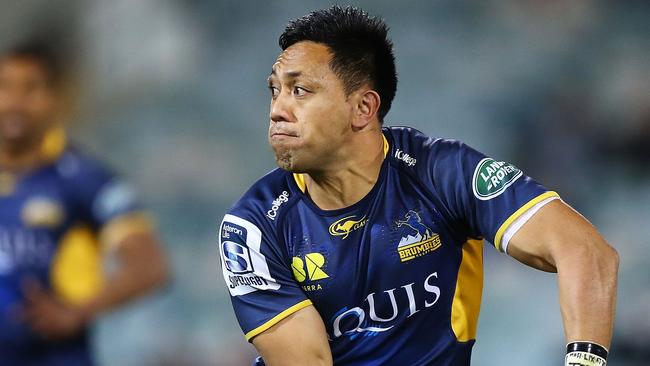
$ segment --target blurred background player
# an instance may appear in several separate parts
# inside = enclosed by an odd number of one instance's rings
[[[46,42],[30,41],[12,47],[0,54],[0,360],[2,365],[93,365],[88,338],[88,326],[100,314],[137,297],[165,283],[168,277],[166,260],[149,218],[137,201],[130,187],[99,163],[69,144],[59,123],[65,106],[65,71],[56,49]],[[103,276],[102,263],[107,254],[114,254],[116,265],[107,278]]]

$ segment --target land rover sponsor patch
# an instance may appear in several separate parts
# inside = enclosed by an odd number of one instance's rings
[[[489,158],[483,158],[476,166],[473,176],[473,192],[476,197],[481,200],[488,200],[498,196],[503,192],[520,177],[523,175],[522,171],[507,162],[499,162]]]

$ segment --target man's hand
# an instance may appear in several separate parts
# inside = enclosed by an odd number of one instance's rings
[[[87,316],[81,308],[72,306],[65,304],[35,281],[27,281],[24,286],[25,302],[21,311],[21,317],[34,331],[45,339],[54,340],[58,340],[72,337],[78,334],[85,326],[87,322]]]

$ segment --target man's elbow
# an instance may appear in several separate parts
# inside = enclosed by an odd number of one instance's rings
[[[604,239],[600,238],[595,244],[589,245],[582,249],[588,253],[585,253],[586,257],[591,259],[591,263],[585,263],[593,268],[598,268],[599,272],[604,275],[611,278],[616,278],[617,276],[619,266],[620,258],[617,250],[607,243]]]
[[[617,250],[610,245],[602,237],[598,237],[594,240],[574,240],[575,245],[565,245],[559,246],[564,249],[560,251],[554,256],[557,263],[558,271],[566,271],[566,269],[575,267],[576,265],[592,271],[596,270],[600,273],[610,276],[617,276],[620,258]]]
[[[614,275],[617,275],[619,267],[620,261],[620,257],[618,251],[610,245],[605,243],[604,250],[603,248],[604,253],[602,255],[603,259],[606,261],[606,265],[609,272]]]
[[[150,267],[150,287],[152,290],[166,286],[171,280],[171,275],[168,262],[166,256],[161,253],[155,262],[155,264]]]

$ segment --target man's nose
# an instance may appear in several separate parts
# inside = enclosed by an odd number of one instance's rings
[[[280,92],[276,98],[271,102],[270,113],[270,117],[271,121],[276,122],[293,122],[294,119],[293,116],[291,101],[291,96],[284,93]]]

